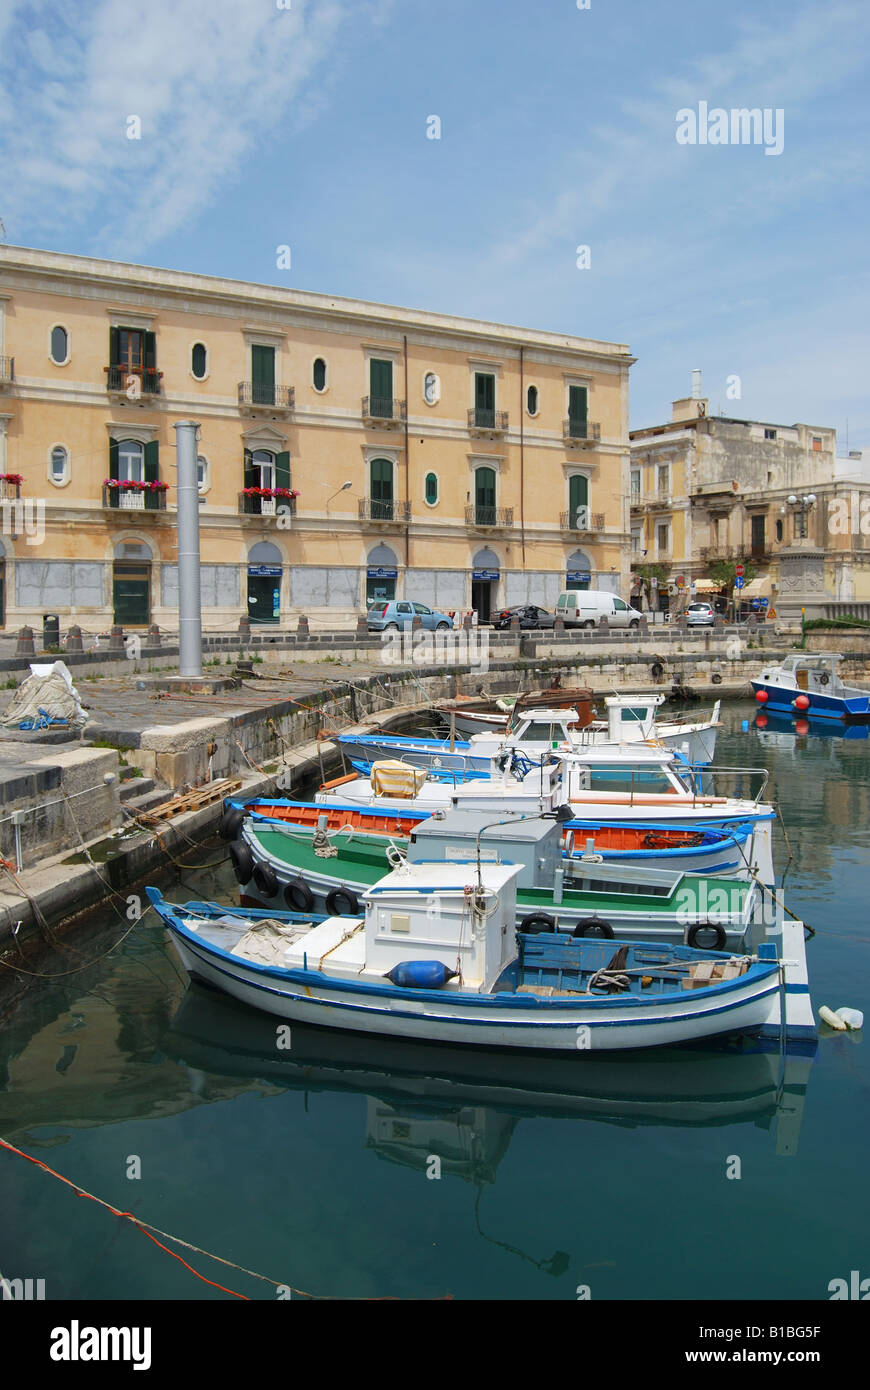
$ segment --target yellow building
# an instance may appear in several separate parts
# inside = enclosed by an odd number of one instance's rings
[[[552,608],[561,589],[589,585],[628,594],[628,373],[632,360],[625,346],[304,292],[2,245],[0,252],[0,488],[23,501],[3,507],[3,621],[10,627],[41,621],[47,611],[91,629],[111,623],[176,628],[175,421],[198,420],[203,621],[207,630],[235,627],[241,617],[284,625],[301,613],[322,625],[341,624],[377,597],[409,598],[445,610],[476,609],[483,620],[498,607],[533,601]]]

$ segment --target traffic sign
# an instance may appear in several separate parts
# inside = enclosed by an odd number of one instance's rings
[[[734,586],[737,589],[743,589],[745,581],[743,576],[739,574],[735,577]]]
[[[741,577],[744,575],[745,571],[744,565],[742,563],[738,563],[735,568],[736,575]]]
[[[683,575],[677,575],[675,581],[676,586],[679,590],[683,588],[685,584],[685,579]]]
[[[652,589],[658,589],[658,581],[657,576],[653,575],[650,580],[650,585]]]

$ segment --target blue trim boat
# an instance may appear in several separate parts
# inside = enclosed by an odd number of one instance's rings
[[[870,692],[843,683],[838,674],[837,666],[843,658],[839,653],[801,653],[787,655],[779,666],[767,666],[751,683],[758,702],[764,709],[820,719],[844,721],[870,720]]]

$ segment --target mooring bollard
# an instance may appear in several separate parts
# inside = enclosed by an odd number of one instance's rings
[[[599,631],[606,634],[608,633],[610,628],[609,621],[606,615],[602,615],[599,620]]]
[[[565,625],[564,620],[561,616],[557,616],[554,621],[554,634],[561,634],[565,632]]]
[[[250,619],[247,615],[243,615],[239,621],[238,634],[241,642],[245,642],[250,639],[251,631]]]
[[[111,629],[109,644],[109,651],[124,651],[125,649],[123,628],[119,625],[114,625]]]
[[[421,630],[423,625],[421,615],[415,614],[412,618],[411,628],[412,632]]]
[[[356,635],[356,639],[365,638],[369,635],[368,632],[367,619],[365,615],[361,614],[357,616]]]
[[[515,614],[511,616],[509,625],[511,633],[520,633],[520,621],[518,616]]]
[[[25,626],[20,629],[18,635],[16,649],[16,656],[26,656],[35,655],[34,637],[32,628]]]
[[[74,625],[68,630],[66,642],[66,652],[83,652],[83,640],[80,626]]]
[[[297,637],[302,638],[308,638],[310,635],[309,621],[307,617],[303,615],[299,617],[297,627]]]
[[[160,647],[161,643],[161,636],[159,626],[155,624],[150,624],[148,631],[148,636],[147,645],[150,647]]]
[[[644,637],[648,635],[649,631],[649,623],[646,614],[641,614],[641,615],[638,627],[638,632],[640,636]]]

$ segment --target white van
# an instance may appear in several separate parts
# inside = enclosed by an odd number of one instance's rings
[[[555,617],[564,619],[565,627],[596,628],[602,618],[606,618],[610,628],[638,628],[640,621],[640,613],[610,591],[589,589],[563,592],[559,595],[555,610]]]

